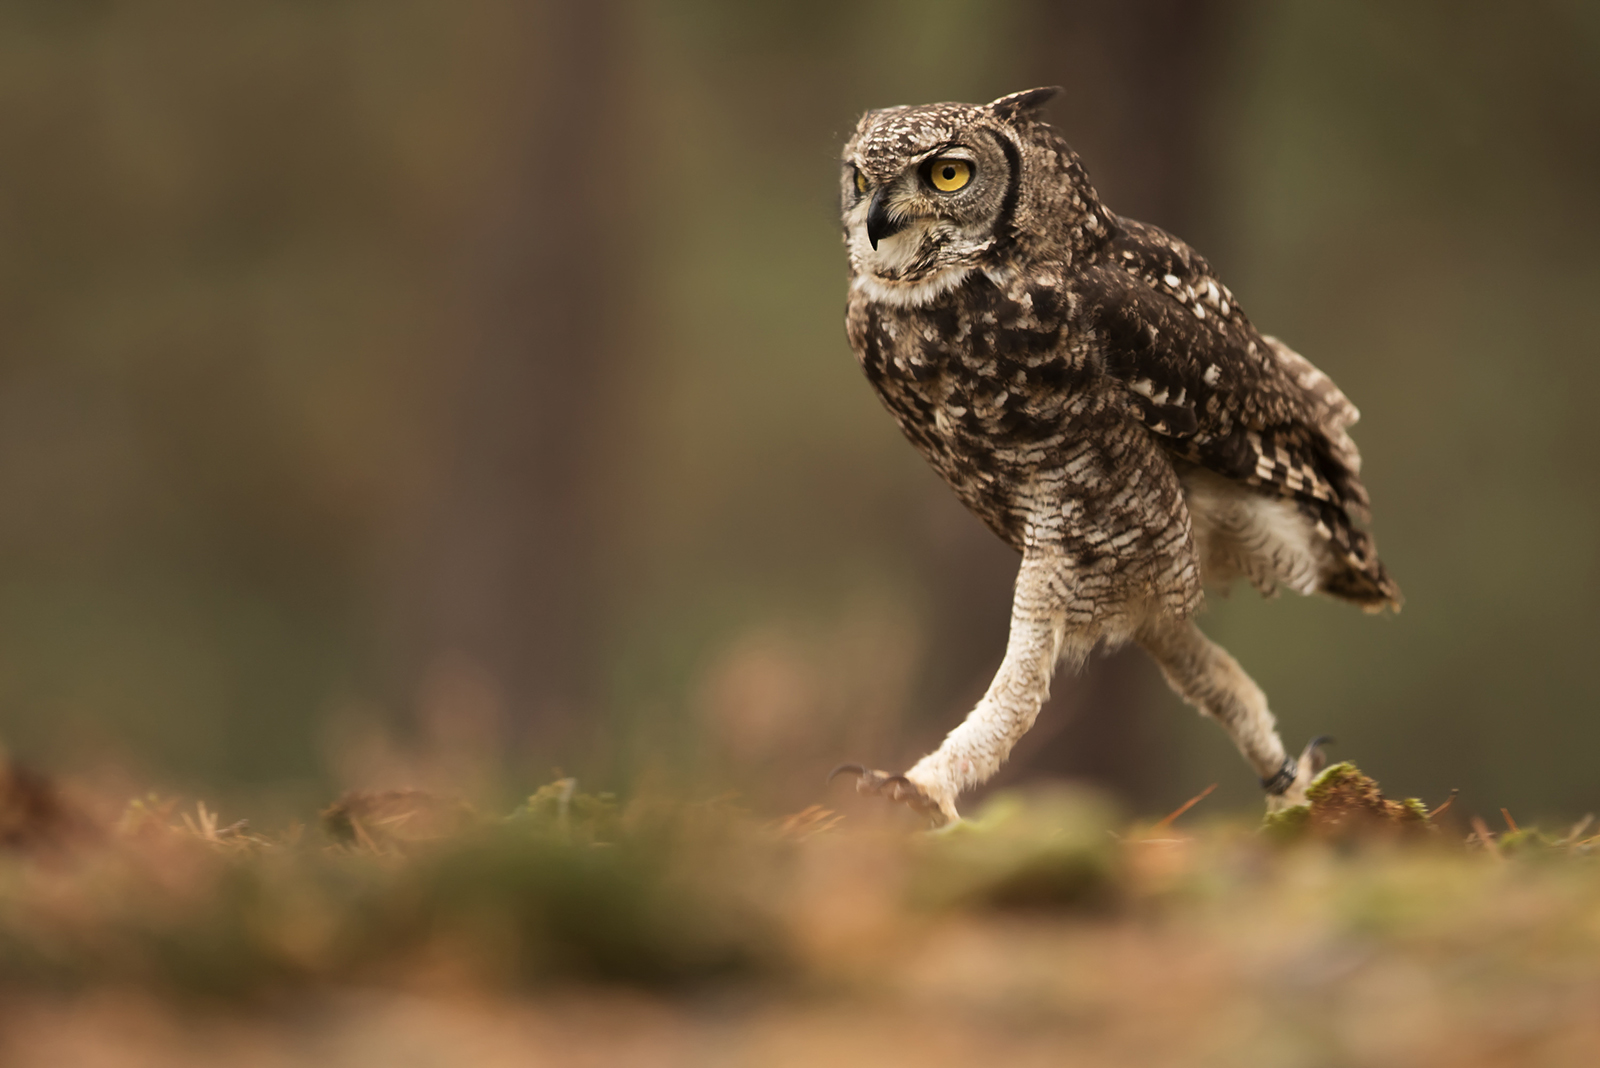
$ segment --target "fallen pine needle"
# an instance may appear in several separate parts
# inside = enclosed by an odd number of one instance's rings
[[[1216,789],[1217,784],[1213,783],[1196,795],[1188,800],[1155,824],[1153,830],[1161,830],[1170,827],[1176,819],[1182,815]]]
[[[1450,795],[1437,807],[1427,814],[1430,821],[1436,818],[1447,810],[1458,796],[1460,790],[1452,789]]]

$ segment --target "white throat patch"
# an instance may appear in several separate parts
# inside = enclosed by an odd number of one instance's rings
[[[875,302],[903,308],[921,307],[960,285],[971,273],[971,267],[952,267],[916,282],[886,281],[870,274],[858,274],[851,287]]]

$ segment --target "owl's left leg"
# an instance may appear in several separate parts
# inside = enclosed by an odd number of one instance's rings
[[[1320,738],[1311,742],[1297,758],[1287,756],[1264,693],[1230,654],[1207,638],[1192,620],[1164,616],[1148,621],[1136,638],[1160,666],[1170,685],[1179,695],[1225,728],[1239,751],[1257,773],[1266,792],[1270,810],[1304,802],[1306,787],[1323,765]]]
[[[903,775],[889,775],[850,764],[838,770],[858,774],[858,789],[908,802],[942,823],[959,819],[955,802],[960,793],[987,780],[999,769],[1019,739],[1034,725],[1058,663],[1065,658],[1080,664],[1094,644],[1070,627],[1069,611],[1072,601],[1072,574],[1059,553],[1031,550],[1025,554],[1016,583],[1006,652],[999,670],[981,700],[964,721],[951,732],[936,751],[921,759]]]

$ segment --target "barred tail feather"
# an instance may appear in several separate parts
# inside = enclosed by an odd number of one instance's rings
[[[1323,577],[1322,591],[1332,596],[1355,603],[1368,612],[1377,613],[1387,608],[1399,612],[1404,600],[1399,587],[1377,554],[1375,544],[1370,534],[1352,526],[1343,511],[1329,508],[1324,511],[1323,522],[1332,530],[1333,565]]]

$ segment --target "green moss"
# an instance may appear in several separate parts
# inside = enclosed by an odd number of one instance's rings
[[[544,785],[507,817],[506,823],[534,832],[558,834],[576,841],[592,843],[614,841],[624,833],[621,824],[622,809],[616,796],[610,793],[589,794],[576,791],[576,780],[568,778]]]
[[[1297,840],[1305,834],[1311,820],[1311,805],[1301,804],[1266,814],[1261,829],[1262,833],[1271,840],[1283,842]]]
[[[1353,788],[1365,792],[1369,783],[1374,790],[1377,784],[1364,774],[1351,762],[1346,761],[1332,764],[1323,769],[1313,780],[1306,792],[1310,804],[1326,803],[1340,793]]]
[[[763,972],[783,957],[782,941],[762,893],[772,881],[777,849],[749,820],[710,806],[662,803],[627,819],[613,797],[581,795],[570,782],[541,790],[507,819],[488,819],[461,802],[414,791],[348,794],[323,814],[333,848],[312,840],[225,839],[171,819],[170,809],[144,811],[108,848],[94,879],[85,879],[80,920],[68,930],[30,920],[25,881],[8,888],[0,877],[0,986],[66,987],[122,981],[200,1000],[243,999],[313,982],[370,979],[445,959],[456,973],[498,983],[586,980],[660,987]]]
[[[1563,840],[1554,839],[1532,826],[1505,833],[1497,839],[1501,854],[1547,854],[1554,850],[1565,848],[1566,844]]]
[[[1343,839],[1433,831],[1426,807],[1417,799],[1393,800],[1385,797],[1377,783],[1351,762],[1339,762],[1324,768],[1306,789],[1307,804],[1267,816],[1262,829],[1270,837],[1279,841],[1291,841],[1306,837]]]
[[[1306,893],[1351,929],[1395,940],[1480,923],[1473,910],[1494,910],[1507,880],[1555,879],[1564,893],[1593,895],[1593,839],[1583,823],[1557,841],[1530,827],[1487,838],[1490,849],[1518,860],[1500,864],[1474,844],[1461,849],[1263,850],[1227,822],[1187,834],[1165,822],[1118,837],[1122,823],[1104,798],[1078,789],[998,793],[970,821],[909,839],[829,818],[800,838],[728,805],[587,795],[568,779],[542,788],[504,818],[478,812],[461,802],[415,792],[349,794],[324,815],[332,840],[233,833],[201,806],[192,820],[169,802],[137,803],[117,826],[46,863],[0,852],[0,991],[122,984],[186,998],[241,1001],[286,990],[448,973],[492,988],[583,981],[674,989],[713,980],[799,973],[788,945],[813,950],[832,922],[854,943],[862,894],[878,894],[883,944],[946,918],[923,912],[905,927],[892,904],[905,886],[914,903],[940,908],[1081,911],[1161,909],[1179,917],[1194,899],[1237,904],[1242,914],[1272,907],[1273,894],[1293,883],[1295,923]],[[1262,836],[1274,840],[1400,841],[1440,834],[1419,801],[1391,801],[1351,763],[1327,768],[1312,785],[1308,803],[1266,817]]]
[[[1082,906],[1104,903],[1113,893],[1116,864],[1115,840],[1109,832],[1116,822],[1114,810],[1101,796],[1085,791],[1060,788],[997,794],[986,803],[977,816],[923,839],[912,889],[916,901],[934,906],[957,905],[1004,908]]]

